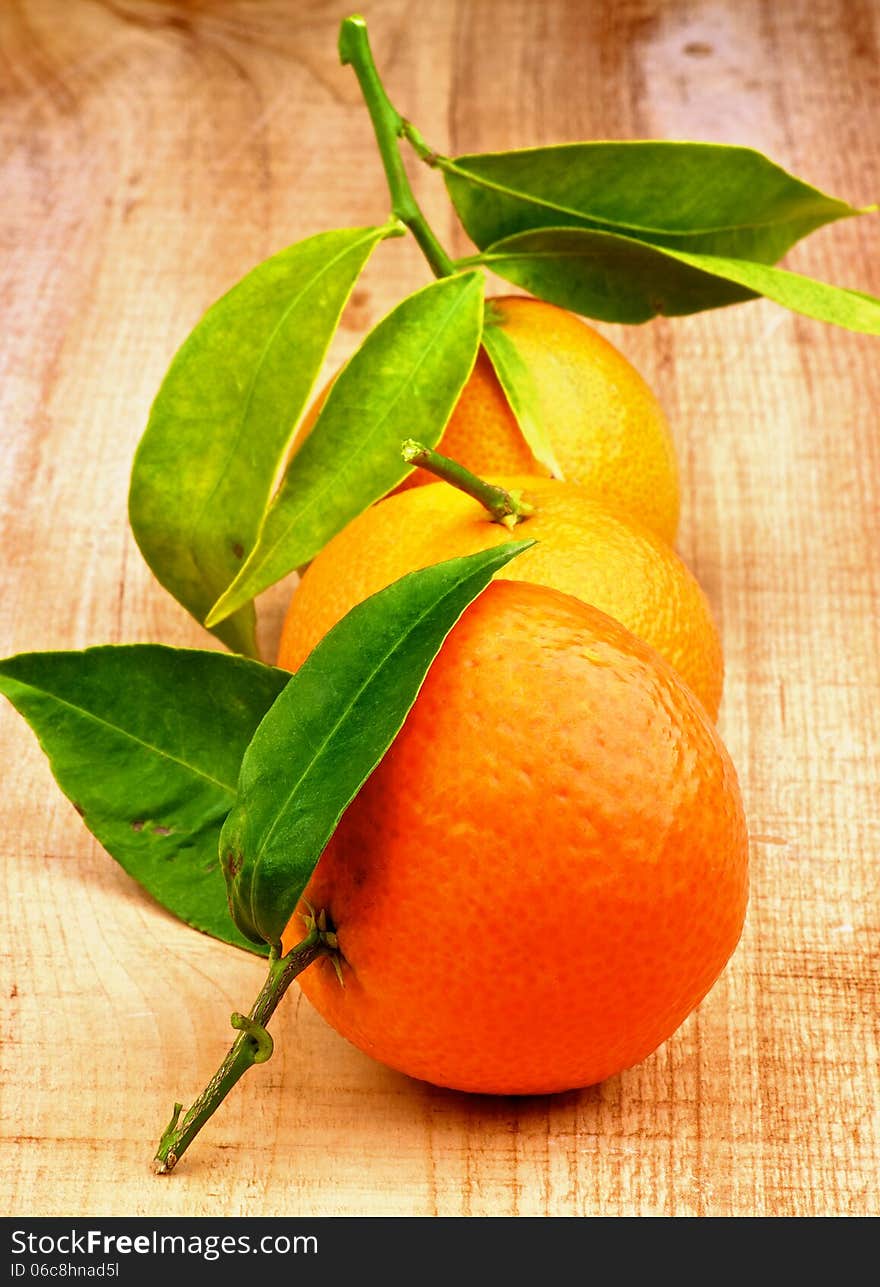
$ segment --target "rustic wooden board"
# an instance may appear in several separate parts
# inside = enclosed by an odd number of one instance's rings
[[[182,927],[145,897],[92,840],[56,787],[28,729],[9,708],[2,709],[3,1005],[1,1190],[6,1214],[878,1214],[878,709],[879,342],[800,319],[764,302],[685,320],[606,330],[656,386],[673,423],[686,485],[680,548],[704,583],[722,626],[729,672],[720,728],[740,769],[753,834],[753,894],[745,938],[720,984],[675,1037],[637,1069],[583,1092],[525,1101],[469,1098],[405,1080],[347,1046],[302,1002],[288,1001],[276,1057],[237,1091],[173,1179],[154,1178],[149,1159],[174,1097],[189,1098],[210,1076],[230,1037],[226,1016],[256,994],[261,964]],[[173,350],[208,303],[265,254],[322,227],[376,221],[386,210],[383,181],[353,77],[335,59],[338,6],[315,1],[10,0],[0,8],[3,180],[2,652],[142,640],[204,646],[205,636],[150,578],[126,526],[129,465],[155,389]],[[752,144],[821,187],[861,204],[880,194],[880,11],[874,0],[620,0],[486,0],[421,6],[378,0],[365,8],[392,97],[442,150],[478,150],[590,137],[690,137]],[[880,228],[875,217],[822,230],[789,258],[792,267],[880,294]],[[379,251],[332,347],[333,365],[401,294],[428,280],[416,248],[394,243]],[[440,234],[462,252],[437,178],[421,170],[416,188]],[[276,637],[289,585],[267,595],[260,611],[267,650]]]

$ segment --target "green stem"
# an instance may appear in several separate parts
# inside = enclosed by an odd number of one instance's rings
[[[358,14],[342,20],[339,37],[339,56],[343,65],[351,65],[357,77],[373,126],[388,184],[394,215],[411,230],[435,275],[441,277],[453,275],[456,268],[428,224],[415,198],[401,158],[398,141],[403,136],[406,123],[390,102],[375,66],[370,48],[365,20]]]
[[[428,144],[421,133],[413,123],[405,119],[402,123],[402,136],[406,138],[417,154],[420,160],[432,167],[449,163],[449,159],[440,154]]]
[[[335,935],[323,929],[323,917],[316,922],[312,918],[308,935],[285,956],[278,956],[274,948],[271,953],[269,974],[248,1016],[233,1013],[231,1023],[240,1032],[218,1070],[205,1089],[180,1121],[182,1105],[176,1102],[171,1120],[162,1135],[154,1161],[154,1171],[159,1174],[169,1174],[192,1141],[243,1075],[253,1065],[267,1061],[273,1052],[273,1042],[266,1026],[294,978],[318,957],[332,952],[336,945]]]
[[[530,204],[558,214],[558,208],[552,203],[529,194],[514,190],[458,165],[455,160],[439,152],[430,146],[421,133],[411,122],[404,120],[402,124],[402,135],[409,143],[421,161],[433,168],[438,169],[445,174],[455,175],[464,179],[470,184],[496,194]],[[591,221],[599,229],[611,230],[611,225]],[[567,211],[576,215],[577,211]]]
[[[522,500],[519,492],[510,492],[499,486],[486,482],[457,462],[412,439],[408,439],[402,444],[401,453],[407,463],[423,468],[471,496],[484,506],[494,521],[501,523],[511,529],[535,512],[533,506]]]

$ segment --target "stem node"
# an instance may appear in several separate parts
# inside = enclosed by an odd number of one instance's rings
[[[274,1041],[266,1028],[238,1012],[234,1012],[231,1017],[231,1026],[238,1031],[244,1032],[251,1043],[252,1055],[253,1064],[265,1063],[271,1056],[274,1050]]]

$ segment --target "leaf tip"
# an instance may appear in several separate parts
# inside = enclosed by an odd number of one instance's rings
[[[224,621],[241,604],[236,602],[236,598],[231,592],[235,585],[234,581],[214,604],[206,615],[203,623],[207,629],[211,630]]]
[[[507,542],[497,547],[498,551],[503,552],[503,561],[501,566],[505,566],[530,548],[538,543],[536,538],[531,538]]]

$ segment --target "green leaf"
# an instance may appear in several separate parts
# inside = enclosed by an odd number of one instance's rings
[[[867,294],[830,285],[776,267],[716,256],[692,254],[653,246],[614,234],[566,228],[543,230],[512,237],[489,248],[478,260],[502,277],[524,287],[534,295],[590,317],[611,322],[640,323],[656,315],[677,315],[739,302],[762,294],[794,311],[816,319],[869,334],[880,334],[880,302]]]
[[[415,432],[430,447],[438,442],[475,361],[482,324],[483,274],[469,273],[437,281],[405,299],[373,329],[334,382],[313,429],[292,458],[282,484],[266,516],[253,551],[234,582],[213,607],[207,619],[212,624],[222,620],[291,570],[306,564],[346,524],[399,483],[411,470],[401,459],[400,445]]]
[[[544,419],[542,406],[530,369],[518,350],[515,339],[492,317],[493,301],[487,301],[482,342],[526,442],[536,460],[547,468],[553,477],[563,480],[564,474],[556,456]]]
[[[736,283],[805,316],[861,333],[880,335],[880,299],[863,292],[826,283],[777,267],[739,260],[675,252],[681,261],[707,272],[722,274],[728,281]]]
[[[57,782],[102,845],[160,904],[189,924],[224,941],[255,950],[239,933],[230,916],[218,855],[220,827],[234,801],[240,762],[255,728],[290,678],[287,673],[224,653],[181,650],[155,645],[101,646],[82,651],[21,654],[0,662],[0,688],[35,731]]]
[[[469,235],[481,249],[519,233],[540,228],[569,226],[622,233],[632,238],[687,251],[774,263],[798,240],[829,221],[864,213],[798,180],[754,149],[706,143],[658,141],[576,143],[508,152],[438,159],[451,197]]]
[[[221,861],[227,876],[232,912],[243,934],[276,946],[340,817],[385,753],[398,732],[445,637],[466,607],[485,587],[495,572],[534,542],[521,541],[435,565],[406,576],[354,607],[318,644],[258,728],[242,762],[238,801],[221,834]]]
[[[401,230],[397,222],[381,227],[328,231],[293,245],[258,266],[209,309],[177,353],[159,391],[134,460],[129,499],[130,522],[139,547],[158,580],[200,621],[237,573],[252,546],[293,433],[353,285],[378,241]],[[248,605],[215,631],[231,648],[256,656],[254,609]]]
[[[481,256],[479,261],[499,276],[520,285],[537,297],[592,318],[610,322],[641,323],[656,315],[681,315],[740,302],[754,297],[755,292],[679,261],[672,253],[632,239],[608,233],[566,228],[541,230],[513,236],[493,245]]]

